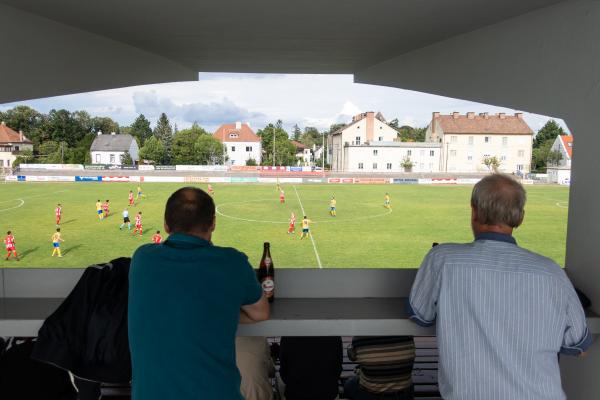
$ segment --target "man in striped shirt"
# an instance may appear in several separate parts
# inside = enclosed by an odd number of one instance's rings
[[[466,244],[442,244],[433,248],[426,256],[419,270],[410,295],[409,306],[412,320],[422,325],[436,325],[439,351],[439,388],[444,400],[487,400],[500,399],[561,400],[566,398],[562,388],[557,354],[582,355],[591,344],[592,339],[587,327],[584,312],[573,287],[563,270],[550,259],[518,247],[511,231],[522,223],[526,198],[524,188],[509,176],[494,174],[483,178],[473,189],[471,200],[471,224],[475,238],[474,242]]]

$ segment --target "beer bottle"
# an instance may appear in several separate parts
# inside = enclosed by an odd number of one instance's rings
[[[270,243],[265,241],[263,253],[257,273],[258,279],[266,296],[267,296],[269,303],[273,302],[275,295],[274,271],[274,267],[270,252]]]

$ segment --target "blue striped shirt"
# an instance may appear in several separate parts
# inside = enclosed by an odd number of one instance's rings
[[[409,301],[411,319],[422,325],[436,325],[439,351],[439,387],[444,400],[521,400],[525,399],[542,400],[566,399],[561,384],[557,353],[578,355],[590,346],[591,339],[582,307],[571,283],[562,269],[551,260],[518,247],[512,236],[492,233],[478,235],[473,243],[440,245],[432,249],[424,259],[412,288]]]

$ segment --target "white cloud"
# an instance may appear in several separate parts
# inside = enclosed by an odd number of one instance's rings
[[[288,130],[295,124],[326,129],[333,123],[349,122],[354,114],[367,111],[381,111],[388,121],[396,118],[403,124],[422,127],[429,123],[433,111],[448,113],[453,111],[466,112],[515,112],[510,109],[394,88],[354,83],[351,75],[309,75],[200,73],[198,81],[141,86],[49,98],[23,102],[43,112],[47,112],[53,108],[65,108],[72,111],[83,109],[94,115],[109,116],[123,125],[130,125],[138,114],[143,113],[154,123],[161,112],[166,112],[170,120],[181,128],[189,127],[195,120],[208,130],[212,130],[222,123],[238,121],[250,122],[255,129],[259,129],[267,123],[281,119]],[[532,129],[537,130],[547,121],[548,117],[526,113],[525,117]],[[0,105],[0,109],[12,107],[17,104]]]

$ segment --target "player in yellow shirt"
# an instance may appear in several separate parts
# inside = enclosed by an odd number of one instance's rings
[[[332,197],[332,198],[330,201],[330,215],[334,217],[336,216],[336,206],[337,202],[335,198],[336,197]]]
[[[391,199],[389,193],[386,193],[384,197],[384,207],[391,210]]]
[[[141,200],[139,199],[144,198],[147,197],[143,194],[142,190],[141,185],[138,185],[137,188],[137,193],[136,200]]]
[[[312,221],[307,218],[305,215],[302,221],[302,233],[300,239],[304,239],[302,238],[307,237],[310,235],[310,229],[309,225]]]
[[[58,253],[58,257],[62,257],[61,251],[60,248],[60,242],[61,242],[65,241],[61,238],[60,228],[57,228],[55,233],[52,236],[53,249],[52,256],[53,258]]]
[[[104,214],[102,206],[102,202],[99,200],[97,200],[96,205],[97,214],[99,219],[99,220],[103,220],[104,216]]]

